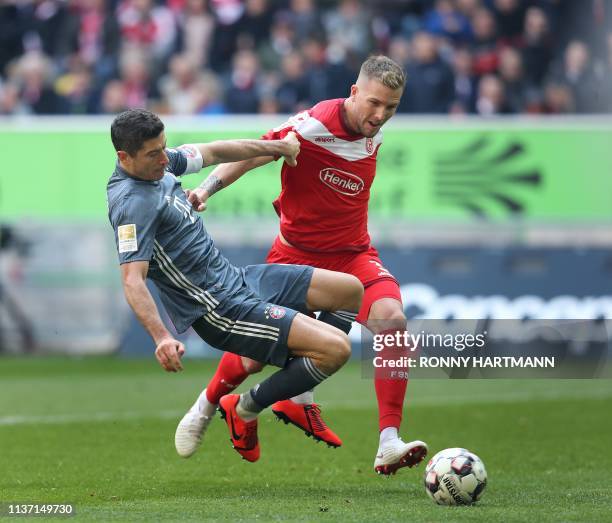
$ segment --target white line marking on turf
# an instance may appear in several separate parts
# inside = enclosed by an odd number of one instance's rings
[[[460,404],[465,405],[538,401],[554,401],[564,399],[603,399],[612,398],[612,389],[602,389],[579,391],[568,389],[550,390],[505,391],[496,393],[488,393],[486,397],[476,397],[472,395],[463,395],[415,398],[408,398],[406,402],[407,407],[428,407]],[[92,422],[123,421],[134,421],[148,419],[174,419],[178,421],[186,411],[172,410],[161,411],[136,411],[43,415],[18,415],[0,416],[0,427],[33,424],[62,424]],[[320,398],[322,406],[329,409],[339,408],[352,410],[375,407],[375,403],[369,397],[367,401],[353,400],[327,400]]]
[[[90,422],[121,421],[130,421],[146,419],[170,419],[180,417],[184,412],[173,410],[166,410],[164,411],[146,411],[104,412],[73,414],[39,415],[13,415],[0,417],[0,426],[6,426],[28,424],[60,424]]]

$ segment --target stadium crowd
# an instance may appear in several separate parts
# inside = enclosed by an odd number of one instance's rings
[[[610,112],[612,108],[612,4],[611,0],[383,0],[377,1],[243,0],[0,0],[0,114],[113,114],[129,108],[144,107],[163,114],[293,113],[323,99],[345,96],[362,60],[371,53],[386,53],[404,66],[407,72],[407,88],[399,113],[475,114],[484,115],[527,113],[553,114]]]

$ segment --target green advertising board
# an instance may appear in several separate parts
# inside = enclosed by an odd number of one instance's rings
[[[467,221],[476,219],[505,220],[509,219],[595,221],[612,220],[612,125],[564,122],[541,125],[520,121],[506,124],[498,122],[489,128],[486,123],[460,126],[453,124],[420,125],[416,122],[390,124],[385,130],[383,145],[379,152],[377,176],[373,185],[370,217],[397,217],[410,220]],[[54,126],[47,122],[44,127],[0,125],[3,162],[0,184],[0,219],[106,219],[105,184],[114,167],[115,156],[106,125],[79,126],[78,122]],[[279,190],[279,163],[273,163],[250,173],[214,197],[207,212],[211,216],[271,217],[274,212],[271,205]],[[221,118],[211,132],[211,124],[181,126],[173,132],[172,122],[167,122],[168,145],[232,138],[257,137],[268,128],[266,122],[259,127],[257,118],[242,130],[224,128]],[[187,189],[197,185],[210,169],[185,177],[183,184]]]

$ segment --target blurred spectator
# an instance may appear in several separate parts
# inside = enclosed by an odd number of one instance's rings
[[[451,0],[436,0],[434,8],[428,12],[423,21],[423,29],[428,32],[436,35],[448,38],[456,42],[461,42],[469,40],[471,36],[471,29],[469,19],[463,14],[457,10],[454,4]]]
[[[552,80],[556,83],[567,86],[571,90],[574,103],[575,110],[580,113],[585,113],[596,112],[605,105],[604,99],[603,86],[597,86],[593,69],[591,65],[589,50],[583,41],[574,40],[568,45],[564,54],[562,64],[557,66],[556,70],[552,73]]]
[[[25,51],[40,51],[47,56],[54,58],[58,57],[59,51],[58,46],[59,40],[67,13],[65,1],[56,0],[33,0],[35,1],[16,2],[22,19],[25,23],[23,39],[23,43]]]
[[[447,113],[453,100],[454,92],[454,82],[451,69],[439,56],[437,43],[434,37],[428,33],[420,32],[415,35],[412,41],[412,48],[411,59],[407,66],[407,78],[405,90],[405,94],[402,98],[399,110],[403,112],[420,113]]]
[[[100,103],[99,112],[103,114],[117,114],[128,109],[125,86],[123,82],[119,80],[112,80],[106,84],[103,90]]]
[[[217,72],[226,72],[234,54],[237,48],[237,42],[240,29],[240,20],[244,12],[244,3],[240,0],[211,0],[211,7],[215,17],[215,29],[214,29],[209,60],[210,67]]]
[[[120,40],[119,27],[115,16],[107,8],[104,0],[75,0],[73,14],[65,19],[58,44],[59,49],[62,56],[71,55],[76,55],[81,62],[92,68],[97,78],[106,81],[116,73],[116,63]]]
[[[410,58],[410,48],[408,40],[402,37],[396,37],[391,40],[387,54],[388,56],[399,64],[405,67],[408,62]]]
[[[58,114],[67,112],[68,106],[65,100],[56,93],[52,86],[53,75],[52,62],[45,56],[38,52],[32,51],[22,56],[16,64],[13,77],[19,89],[21,101],[28,112],[41,115],[48,114]]]
[[[501,51],[500,56],[499,74],[504,86],[505,100],[508,111],[514,113],[520,113],[523,109],[528,107],[527,102],[527,87],[524,81],[523,67],[521,57],[518,51],[510,47],[506,47]]]
[[[555,16],[556,21],[555,32],[558,47],[564,48],[573,40],[583,41],[594,49],[603,48],[607,32],[612,25],[612,6],[610,0],[555,0],[553,8],[548,11]]]
[[[555,83],[551,82],[546,85],[544,91],[543,112],[546,114],[567,114],[574,111],[574,104],[571,90],[565,85]]]
[[[273,16],[268,4],[268,0],[245,0],[245,8],[244,13],[239,23],[239,32],[242,38],[248,42],[250,48],[256,49],[266,41],[269,37]]]
[[[612,110],[612,0],[387,0],[380,2],[353,0],[325,1],[301,0],[0,0],[0,111],[4,114],[114,113],[128,107],[145,107],[184,114],[231,112],[292,112],[323,99],[346,97],[362,59],[370,53],[385,52],[409,69],[408,88],[400,110],[414,112],[496,113],[511,112],[587,112]],[[478,78],[498,74],[497,80],[488,78],[479,88]],[[501,97],[501,105],[490,102]]]
[[[0,85],[0,115],[19,115],[28,113],[28,109],[22,101],[20,95],[19,87],[14,82],[7,82]]]
[[[150,61],[146,55],[141,51],[134,49],[123,53],[120,64],[120,78],[123,84],[125,99],[125,104],[129,109],[136,108],[144,108],[148,107],[149,98],[155,98],[155,91],[152,90],[153,85],[150,81],[151,77]]]
[[[472,56],[469,50],[464,48],[455,50],[453,61],[454,85],[454,97],[451,109],[452,114],[465,114],[474,112],[475,108],[477,88],[477,82],[473,73]]]
[[[481,6],[481,0],[454,0],[458,11],[469,20],[473,20],[472,19],[476,12]]]
[[[497,43],[497,30],[494,16],[487,8],[479,8],[474,14],[472,20],[474,36],[474,41],[472,47],[474,59],[473,67],[475,74],[480,75],[489,74],[495,72],[498,66]]]
[[[259,108],[260,99],[259,86],[259,61],[256,54],[252,51],[248,50],[237,51],[232,63],[232,69],[226,81],[225,89],[225,105],[226,109],[229,113],[240,114],[257,113]]]
[[[305,61],[305,70],[308,81],[309,97],[312,104],[322,100],[344,97],[348,96],[350,87],[354,82],[356,71],[349,68],[345,62],[331,63],[328,62],[325,43],[315,38],[309,38],[303,43],[302,48]]]
[[[209,12],[207,0],[186,0],[184,11],[181,12],[178,17],[179,41],[178,47],[181,52],[189,58],[196,68],[201,68],[207,65],[214,28],[215,20],[211,13]]]
[[[23,18],[20,15],[17,5],[9,3],[0,3],[0,78],[5,72],[5,68],[8,63],[15,58],[19,57],[24,51],[23,40],[23,35],[25,31],[25,26]]]
[[[99,93],[93,87],[92,74],[90,69],[78,56],[74,56],[70,63],[68,70],[63,74],[58,77],[55,83],[55,90],[66,101],[67,111],[72,114],[95,114],[99,105],[97,97]]]
[[[155,5],[153,0],[124,0],[118,5],[117,13],[122,39],[122,52],[136,49],[146,55],[154,72],[159,72],[164,65],[176,43],[176,23],[172,12],[166,7],[162,5]]]
[[[278,64],[282,62],[283,57],[292,52],[295,46],[295,33],[292,19],[287,12],[281,11],[276,16],[271,29],[270,37],[267,43],[258,48],[263,68],[267,70],[274,70],[278,68]]]
[[[295,113],[306,108],[310,105],[308,84],[304,69],[304,61],[301,55],[294,51],[283,58],[282,67],[282,80],[276,92],[277,110],[283,113]]]
[[[523,29],[523,22],[525,15],[525,8],[523,0],[494,0],[493,4],[494,8],[497,28],[499,37],[505,45],[515,45],[518,41]]]
[[[606,55],[604,63],[602,65],[602,81],[603,91],[605,94],[602,110],[606,112],[612,112],[612,30],[608,35],[606,43]]]
[[[323,23],[321,19],[320,12],[316,7],[314,0],[290,0],[290,10],[286,13],[290,18],[295,32],[296,42],[301,42],[311,36],[324,33]]]
[[[551,43],[548,20],[544,11],[537,7],[532,7],[527,10],[526,14],[522,39],[522,55],[526,81],[533,86],[540,86],[547,74],[552,55],[551,48]]]
[[[159,90],[162,97],[162,106],[164,111],[172,114],[187,115],[222,112],[218,99],[219,91],[215,75],[200,72],[188,55],[175,55],[172,59],[169,66],[169,74],[161,78],[159,82]]]
[[[337,10],[332,10],[327,13],[324,20],[326,27],[330,47],[335,47],[348,53],[353,53],[361,57],[366,57],[372,48],[372,36],[370,24],[370,15],[366,6],[361,4],[360,0],[341,0],[340,4]]]
[[[493,75],[485,75],[480,80],[478,88],[478,95],[476,103],[476,113],[481,116],[493,116],[509,113],[506,103],[504,90],[504,86],[500,79]]]

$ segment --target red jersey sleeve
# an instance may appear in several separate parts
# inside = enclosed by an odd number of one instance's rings
[[[261,137],[261,139],[270,140],[276,140],[283,139],[290,132],[295,131],[295,126],[309,117],[309,111],[303,111],[292,116],[284,123],[270,130]],[[279,218],[281,214],[280,209],[279,200],[278,198],[273,202],[273,206]],[[281,157],[279,156],[274,156],[275,161]]]
[[[280,125],[270,130],[261,137],[261,139],[270,140],[277,140],[282,139],[290,132],[295,130],[295,126],[309,117],[309,111],[303,111],[290,117],[287,121]]]

